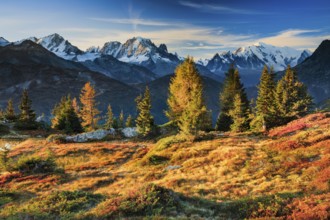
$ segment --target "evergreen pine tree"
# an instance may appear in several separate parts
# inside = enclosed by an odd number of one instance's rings
[[[115,117],[114,116],[113,121],[112,128],[117,129],[119,128],[118,121],[119,120]]]
[[[269,72],[267,66],[265,66],[262,72],[258,89],[258,96],[256,102],[256,107],[255,117],[251,123],[252,128],[259,131],[263,130],[264,131],[273,127],[276,125],[276,113],[275,90],[275,76],[272,67]]]
[[[247,123],[248,119],[247,114],[248,109],[246,109],[246,107],[242,101],[240,94],[236,94],[234,98],[233,108],[230,110],[229,111],[229,115],[231,118],[233,122],[230,126],[231,130],[232,131],[237,132],[241,132],[246,130],[247,128]]]
[[[4,114],[5,119],[10,120],[8,121],[12,121],[16,120],[17,116],[16,116],[14,108],[13,101],[14,100],[10,99],[9,98],[6,110]]]
[[[228,71],[225,75],[225,79],[224,83],[223,88],[220,94],[220,107],[221,105],[220,113],[217,120],[216,125],[216,130],[223,131],[229,131],[230,127],[233,122],[233,120],[229,113],[229,111],[233,109],[234,107],[234,97],[238,94],[239,94],[243,105],[245,109],[249,109],[249,103],[243,84],[241,83],[240,76],[238,70],[234,68],[234,64],[233,66],[232,64]],[[245,117],[248,117],[249,111],[246,111],[247,116]]]
[[[5,118],[5,113],[3,109],[0,109],[0,120],[4,120]]]
[[[127,119],[126,120],[126,124],[125,122],[126,127],[133,127],[133,119],[131,115],[128,115]]]
[[[276,103],[277,110],[277,117],[282,121],[278,122],[281,124],[286,123],[291,120],[301,117],[307,114],[311,110],[312,104],[312,99],[303,83],[298,80],[297,74],[295,70],[294,71],[289,65],[285,74],[279,81],[276,87],[275,99]]]
[[[145,92],[143,96],[141,95],[136,98],[137,107],[138,115],[136,119],[136,124],[138,133],[144,136],[146,136],[152,133],[153,132],[154,124],[154,119],[150,112],[151,110],[151,102],[149,89],[150,88],[146,87]]]
[[[96,94],[94,87],[92,86],[90,82],[87,82],[84,86],[81,91],[80,97],[80,101],[82,105],[82,107],[80,110],[80,115],[82,120],[82,124],[84,128],[88,131],[95,130],[99,118],[96,116],[100,113],[96,106],[97,104],[95,100]]]
[[[124,114],[122,109],[119,116],[118,127],[120,128],[124,128],[125,127],[124,118]]]
[[[167,101],[168,105],[168,109],[166,113],[167,117],[175,124],[179,127],[181,133],[188,136],[192,135],[196,135],[198,131],[204,128],[207,121],[211,121],[206,117],[209,117],[209,113],[204,102],[202,81],[194,62],[192,58],[188,57],[185,61],[176,68],[174,77],[171,80],[169,88],[169,96]]]
[[[35,112],[32,109],[32,101],[29,99],[27,90],[25,89],[24,88],[23,92],[20,105],[19,108],[21,112],[20,113],[20,121],[25,122],[35,122],[36,116]]]
[[[59,104],[55,105],[54,109],[53,110],[53,114],[54,116],[52,120],[52,127],[56,129],[65,131],[65,133],[75,133],[82,132],[82,128],[79,117],[78,116],[72,104],[72,101],[69,94],[67,97],[62,97],[62,98]]]
[[[114,128],[114,117],[110,103],[108,106],[106,118],[106,122],[104,126],[105,129],[109,129]]]

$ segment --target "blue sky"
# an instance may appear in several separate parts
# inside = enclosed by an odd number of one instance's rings
[[[54,33],[58,33],[83,50],[91,46],[102,46],[105,42],[112,41],[124,42],[131,37],[138,36],[149,38],[158,45],[162,43],[166,43],[170,52],[177,52],[182,56],[191,55],[196,57],[211,58],[215,53],[237,48],[237,47],[250,45],[257,42],[262,42],[278,46],[288,46],[300,49],[309,49],[314,50],[322,40],[330,38],[330,0],[279,0],[275,1],[257,0],[65,0],[50,1],[40,0],[2,0],[0,4],[0,35],[10,41],[14,41],[33,36],[40,37]]]

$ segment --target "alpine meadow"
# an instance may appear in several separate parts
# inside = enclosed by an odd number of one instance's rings
[[[0,11],[0,220],[42,220],[171,219],[176,220],[269,219],[330,220],[330,47],[329,2],[323,0],[307,1],[273,2],[257,0],[246,1],[204,0],[158,0],[40,1],[13,0],[2,2]]]

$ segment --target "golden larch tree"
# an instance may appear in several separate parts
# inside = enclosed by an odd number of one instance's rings
[[[80,97],[80,101],[82,105],[82,106],[80,110],[80,116],[82,120],[82,124],[84,128],[88,131],[95,130],[97,123],[99,119],[100,118],[96,116],[100,113],[97,108],[97,104],[95,99],[96,95],[96,92],[94,88],[89,81],[84,86],[81,91]]]
[[[179,127],[181,133],[188,135],[196,135],[198,131],[204,129],[206,121],[211,121],[207,119],[208,112],[205,103],[203,95],[203,89],[202,80],[200,76],[193,60],[190,56],[185,61],[176,68],[175,74],[171,81],[169,88],[169,96],[167,102],[169,108],[166,114],[169,119],[175,124]]]

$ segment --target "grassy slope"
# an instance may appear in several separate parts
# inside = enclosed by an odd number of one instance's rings
[[[330,218],[330,120],[329,115],[317,113],[273,130],[266,136],[247,134],[237,134],[215,135],[212,139],[194,142],[183,142],[175,137],[169,137],[156,143],[110,142],[67,144],[48,143],[44,140],[28,140],[16,146],[10,154],[12,158],[30,154],[46,156],[50,150],[54,154],[56,162],[65,172],[45,174],[25,175],[18,173],[5,173],[0,176],[0,207],[0,218],[15,216],[19,219],[25,216],[34,216],[40,219],[61,217],[66,218],[86,219],[119,218],[126,216],[141,216],[145,215],[170,216],[178,218],[207,217],[212,219],[268,217],[272,216],[293,218],[318,219]],[[170,170],[165,169],[171,165],[177,165],[181,168]],[[79,207],[67,206],[71,202]]]

